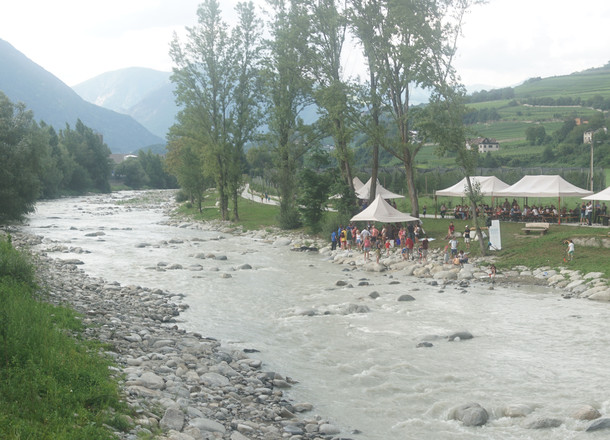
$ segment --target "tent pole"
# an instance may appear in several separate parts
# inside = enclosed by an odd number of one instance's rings
[[[562,197],[558,196],[558,225],[561,225],[561,198]]]

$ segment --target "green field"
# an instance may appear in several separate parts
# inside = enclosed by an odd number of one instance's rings
[[[582,72],[568,75],[545,78],[539,81],[531,81],[519,86],[515,88],[515,95],[516,99],[534,97],[549,97],[553,98],[566,97],[579,97],[582,99],[587,99],[596,95],[600,95],[606,97],[610,96],[610,81],[608,81],[609,73],[608,69],[596,69],[588,72]]]

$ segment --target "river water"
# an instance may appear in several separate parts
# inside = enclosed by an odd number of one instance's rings
[[[53,257],[81,259],[86,273],[125,285],[134,284],[183,294],[190,308],[179,317],[181,327],[221,340],[227,346],[256,349],[267,370],[279,372],[299,381],[287,394],[293,401],[313,403],[316,411],[343,429],[343,437],[373,440],[412,439],[607,439],[608,432],[584,433],[589,424],[569,417],[573,411],[586,403],[594,406],[605,416],[610,413],[610,359],[609,304],[577,299],[563,300],[557,292],[537,287],[470,286],[465,294],[458,286],[432,287],[422,280],[396,273],[380,274],[344,270],[343,266],[331,264],[318,254],[291,252],[287,246],[275,246],[261,239],[238,237],[194,227],[167,226],[164,210],[143,192],[126,192],[40,202],[24,230],[45,237],[42,249],[54,244],[83,249],[91,253],[49,253]],[[471,428],[448,418],[452,408],[468,402],[478,402],[490,412],[490,420],[485,427]],[[523,418],[503,417],[504,407],[522,403],[535,409],[526,420],[548,417],[564,420],[559,428],[537,430],[525,429]],[[474,339],[448,343],[446,335],[465,329],[474,335]],[[154,271],[159,262],[182,265],[185,269]],[[346,313],[349,305],[368,306],[368,313]],[[195,258],[201,253],[226,256],[226,260]],[[403,303],[396,299],[407,292],[417,300]],[[415,348],[421,340],[431,341],[433,348]],[[335,286],[338,279],[350,282],[354,288]],[[381,295],[377,300],[368,296],[375,290]],[[236,269],[247,262],[252,270]],[[192,265],[201,265],[201,270],[186,270]],[[315,310],[315,317],[303,312]],[[364,279],[368,286],[357,286]],[[94,231],[105,235],[89,236]]]

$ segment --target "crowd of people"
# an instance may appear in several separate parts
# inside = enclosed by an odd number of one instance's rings
[[[594,206],[592,202],[583,202],[578,206],[572,209],[563,206],[560,210],[553,204],[543,206],[541,205],[531,205],[525,204],[522,209],[516,199],[511,202],[507,199],[495,207],[486,204],[482,204],[476,207],[477,215],[485,215],[489,218],[510,221],[533,222],[543,221],[548,222],[557,222],[561,211],[561,222],[574,222],[578,221],[580,225],[591,225],[595,223],[602,223],[602,221],[608,214],[608,209],[605,202],[600,203],[599,200]],[[465,205],[456,205],[452,211],[451,217],[455,219],[464,220],[471,218],[471,209]],[[445,218],[449,211],[443,202],[440,207],[440,212],[441,218]]]
[[[383,226],[380,231],[374,223],[369,223],[360,230],[355,223],[346,226],[340,225],[338,230],[331,233],[331,249],[351,250],[356,249],[363,253],[365,262],[371,260],[371,253],[375,254],[375,258],[378,263],[383,253],[388,257],[393,249],[400,249],[403,260],[418,260],[423,262],[427,261],[429,246],[429,240],[419,222],[410,222],[405,225],[389,224]]]

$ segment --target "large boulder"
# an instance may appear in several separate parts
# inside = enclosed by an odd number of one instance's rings
[[[467,403],[456,408],[452,411],[453,415],[453,419],[460,421],[466,426],[481,426],[487,423],[489,416],[487,411],[480,404],[476,403]]]
[[[610,289],[603,289],[605,290],[598,291],[588,296],[588,299],[592,300],[601,301],[610,301]]]
[[[184,424],[185,415],[181,410],[173,408],[168,408],[159,423],[160,427],[164,429],[172,430],[181,431]]]
[[[600,418],[602,414],[598,410],[593,407],[589,405],[585,405],[575,410],[572,414],[572,417],[578,420],[594,420]]]

